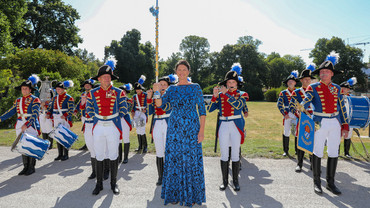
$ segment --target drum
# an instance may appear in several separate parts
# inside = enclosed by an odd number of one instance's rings
[[[348,112],[347,112],[349,120],[349,126],[352,128],[365,128],[369,125],[370,119],[370,99],[364,96],[347,96],[348,108]]]
[[[24,134],[20,134],[14,142],[12,146],[11,151],[17,150],[20,154],[22,154],[41,160],[44,156],[48,149],[50,145],[50,141],[41,139],[35,136],[33,136],[27,133],[22,133]]]
[[[62,145],[66,148],[69,149],[77,139],[78,137],[78,135],[77,135],[63,125],[61,124],[60,124],[50,132],[49,136],[56,140],[56,141]]]
[[[135,128],[144,127],[146,124],[146,122],[144,118],[140,117],[139,117],[135,119],[133,123],[133,127]]]

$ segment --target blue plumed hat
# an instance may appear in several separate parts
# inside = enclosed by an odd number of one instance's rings
[[[286,85],[289,80],[294,80],[295,82],[299,82],[298,76],[298,72],[299,71],[295,70],[294,71],[293,70],[289,76],[288,76],[286,80],[283,81],[284,85],[285,83]]]
[[[334,74],[339,74],[343,71],[335,70],[334,66],[338,63],[339,59],[339,54],[334,51],[332,51],[326,58],[324,62],[319,66],[319,68],[314,71],[313,70],[313,74],[319,74],[319,71],[322,69],[327,69],[332,70]]]
[[[238,82],[239,85],[240,83],[239,76],[240,76],[242,71],[242,67],[241,67],[240,63],[234,63],[231,68],[231,70],[226,73],[225,78],[222,82],[219,83],[219,85],[223,85],[226,86],[227,81],[230,80],[234,80]]]
[[[115,62],[112,60],[108,60],[105,64],[98,69],[98,75],[92,78],[92,79],[97,80],[98,80],[98,76],[99,77],[102,75],[107,74],[111,75],[111,80],[117,80],[120,78],[112,73],[115,69]]]
[[[353,87],[357,82],[357,78],[355,77],[354,77],[350,78],[350,79],[346,81],[341,83],[340,86],[341,87],[350,88],[348,89],[353,89]]]
[[[36,74],[32,74],[27,80],[22,82],[20,86],[15,87],[16,90],[21,90],[22,85],[23,86],[26,86],[30,88],[32,91],[37,89],[34,87],[40,80],[40,79]]]
[[[126,93],[129,93],[133,88],[132,84],[130,83],[126,83],[128,84],[125,84],[119,87],[121,89],[126,91]]]
[[[160,81],[165,81],[169,84],[168,85],[176,84],[178,81],[178,76],[173,74],[170,74],[170,75],[162,77],[158,79],[158,83]]]
[[[316,78],[312,76],[312,72],[315,71],[316,65],[313,63],[309,64],[301,73],[299,79],[300,79],[307,77],[311,77],[309,78],[314,79]]]
[[[59,87],[60,88],[66,89],[74,86],[74,84],[72,80],[65,80],[67,81],[59,82],[57,83],[55,88]]]
[[[138,81],[139,82],[134,83],[134,89],[137,90],[137,89],[141,90],[145,90],[146,89],[142,86],[146,79],[147,78],[143,75],[141,75]]]
[[[96,81],[90,78],[90,79],[85,80],[80,86],[82,88],[84,88],[85,84],[90,84],[94,89],[94,84]]]

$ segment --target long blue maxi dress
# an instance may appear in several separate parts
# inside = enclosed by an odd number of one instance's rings
[[[180,205],[190,206],[194,203],[200,204],[206,201],[202,148],[202,144],[198,142],[198,135],[200,127],[199,117],[206,114],[202,90],[198,84],[191,84],[187,85],[170,86],[162,98],[162,110],[170,103],[172,110],[168,123],[165,154],[165,159],[161,197],[164,201],[164,205],[174,202],[180,202]]]

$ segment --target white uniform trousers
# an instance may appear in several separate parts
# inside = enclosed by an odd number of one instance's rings
[[[289,114],[289,119],[285,119],[284,124],[284,136],[289,137],[291,133],[295,136],[296,135],[295,132],[296,127],[297,123],[297,120],[295,116],[290,111]]]
[[[147,120],[145,113],[144,113],[140,111],[135,111],[134,122],[138,120],[140,119],[138,118],[144,119],[144,123],[146,124],[146,118]],[[135,126],[137,134],[140,135],[145,135],[145,129],[146,125],[145,125],[141,127],[139,127]]]
[[[321,126],[319,130],[315,131],[315,139],[313,152],[317,157],[322,158],[323,156],[324,147],[326,141],[327,147],[328,158],[329,157],[334,158],[338,157],[338,150],[341,139],[341,127],[339,121],[335,118],[323,118],[321,122]]]
[[[351,139],[351,138],[353,134],[353,128],[350,128],[348,133],[348,137],[344,139]],[[348,111],[347,110],[347,112],[348,112]]]
[[[91,155],[91,158],[95,158],[96,156],[94,146],[93,134],[92,133],[93,123],[85,123],[84,136],[86,145]]]
[[[155,144],[156,152],[156,156],[159,157],[164,157],[166,140],[167,127],[167,123],[165,119],[160,119],[162,120],[156,120],[153,127],[153,139]]]
[[[221,160],[224,161],[228,161],[229,157],[229,147],[231,144],[231,161],[235,161],[233,162],[239,161],[239,154],[240,148],[241,136],[234,122],[235,121],[222,121],[220,125],[218,134],[219,136],[219,141],[221,153]]]
[[[24,120],[25,121],[21,120],[17,120],[16,127],[15,125],[16,130],[16,134],[17,138],[18,136],[22,131],[22,126],[28,121]],[[38,131],[34,128],[31,126],[27,128],[24,133],[27,133],[33,136],[38,136]]]
[[[118,148],[120,137],[120,133],[116,126],[114,125],[113,121],[98,121],[93,131],[93,136],[94,148],[96,156],[97,161],[102,161],[105,159],[116,160],[118,157]]]
[[[130,128],[128,124],[124,118],[121,118],[122,132],[122,136],[123,138],[124,139],[120,140],[120,142],[121,144],[123,140],[123,143],[130,143],[129,137],[130,133]]]

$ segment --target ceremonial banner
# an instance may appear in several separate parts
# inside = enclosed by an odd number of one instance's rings
[[[315,128],[314,130],[315,125],[314,121],[308,116],[304,113],[301,113],[298,126],[298,149],[302,150],[310,154],[313,154],[314,142],[314,138]]]

